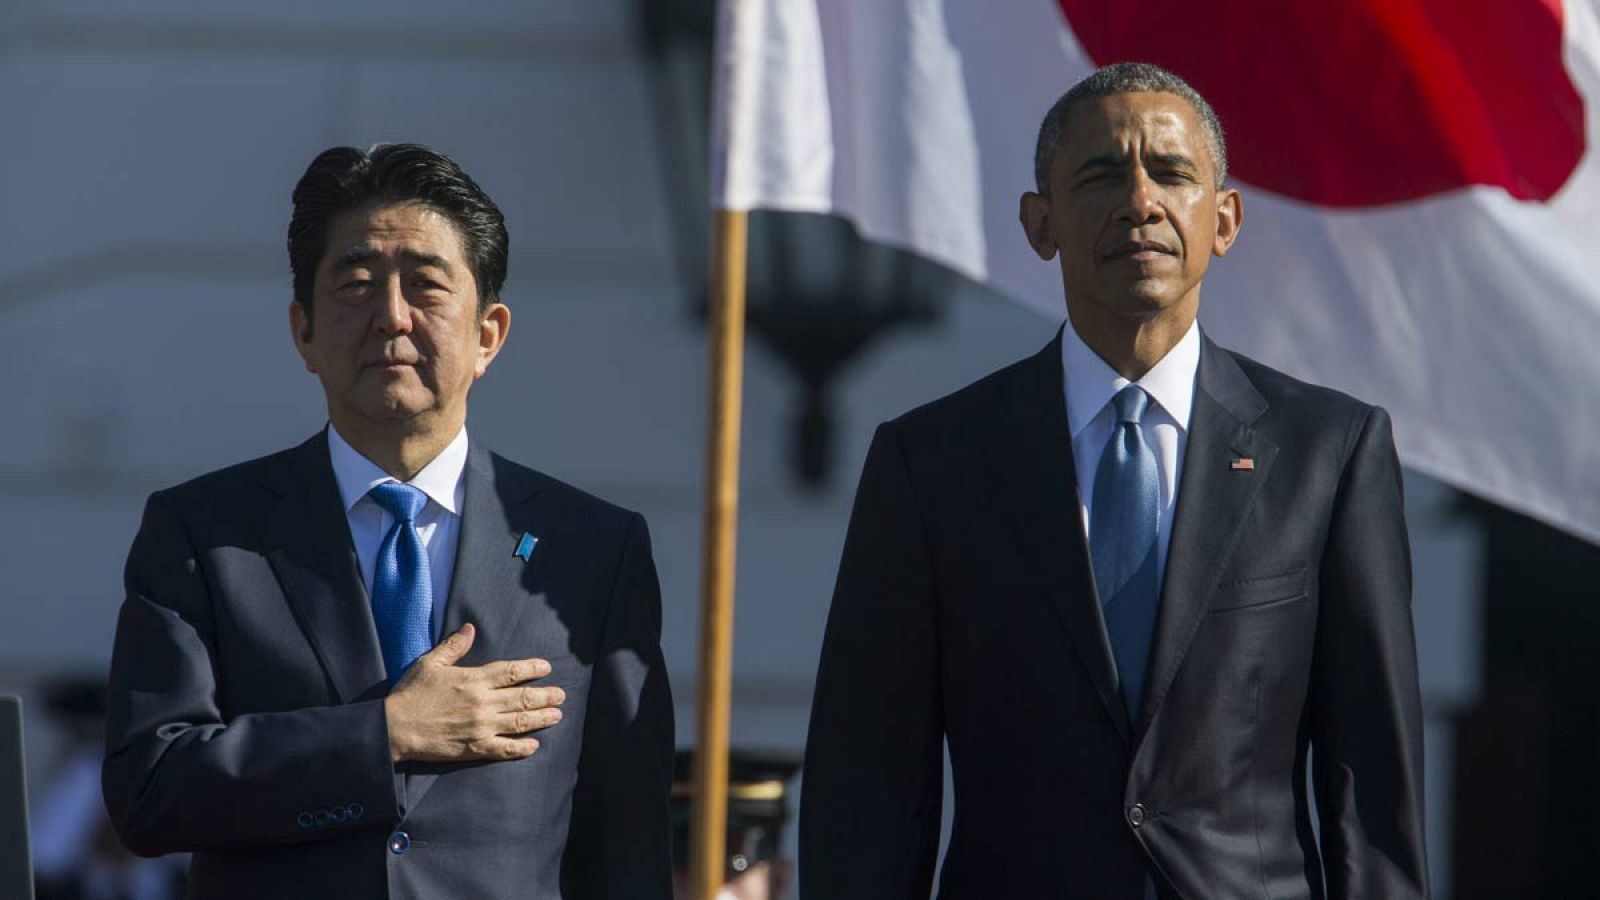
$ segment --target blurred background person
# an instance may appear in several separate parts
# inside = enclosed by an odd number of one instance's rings
[[[792,900],[794,861],[783,849],[792,817],[789,786],[801,766],[797,757],[791,755],[734,749],[730,751],[724,882],[715,900]],[[693,751],[677,752],[674,762],[673,802],[674,900],[693,900],[689,886],[688,859],[691,835]]]
[[[41,690],[47,720],[59,729],[61,743],[52,757],[37,763],[44,786],[31,801],[31,837],[37,900],[164,900],[182,895],[187,881],[188,854],[175,854],[154,859],[141,858],[127,851],[112,829],[100,791],[100,764],[103,757],[106,688],[103,677],[67,676],[44,683]]]

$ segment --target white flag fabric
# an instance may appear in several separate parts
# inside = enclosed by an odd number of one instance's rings
[[[852,219],[864,236],[925,255],[1058,318],[1066,316],[1058,268],[1033,256],[1017,222],[1018,196],[1032,187],[1032,153],[1039,121],[1058,95],[1097,66],[1120,60],[1154,62],[1185,76],[1216,107],[1228,135],[1231,180],[1245,195],[1241,237],[1226,259],[1214,261],[1202,295],[1200,322],[1218,342],[1309,381],[1332,386],[1391,410],[1403,463],[1497,503],[1600,543],[1600,161],[1600,19],[1595,0],[1365,0],[1259,7],[1216,0],[723,0],[716,67],[712,203],[720,208],[833,212]]]

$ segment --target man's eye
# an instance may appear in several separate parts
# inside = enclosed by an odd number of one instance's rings
[[[364,290],[371,285],[370,279],[351,279],[340,285],[338,289],[342,291]]]

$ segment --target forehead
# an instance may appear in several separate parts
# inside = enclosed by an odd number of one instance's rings
[[[1211,163],[1206,132],[1198,114],[1187,101],[1176,95],[1160,92],[1131,92],[1084,99],[1073,106],[1064,128],[1064,136],[1057,155],[1058,163],[1065,158],[1081,163],[1084,159],[1109,153],[1121,155],[1137,147],[1144,153],[1181,154],[1208,168]]]
[[[324,266],[337,265],[342,258],[358,254],[386,256],[398,255],[403,252],[441,258],[455,266],[466,268],[465,242],[459,229],[450,218],[432,207],[421,203],[404,203],[361,208],[340,213],[330,223],[323,261]]]

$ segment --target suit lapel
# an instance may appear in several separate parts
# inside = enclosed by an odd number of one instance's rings
[[[552,511],[527,503],[541,485],[522,470],[498,464],[489,451],[472,442],[469,449],[465,473],[465,495],[452,580],[444,616],[444,634],[450,634],[469,621],[479,630],[474,650],[466,662],[474,665],[473,659],[509,639],[528,604],[527,584],[550,551],[547,540]],[[526,561],[515,553],[524,533],[539,539]]]
[[[1074,645],[1116,729],[1125,741],[1130,739],[1128,718],[1121,695],[1112,652],[1100,611],[1081,514],[1070,434],[1066,415],[1061,356],[1061,333],[1055,340],[1016,369],[1014,378],[1002,384],[997,410],[1004,423],[989,446],[996,477],[1005,486],[1019,540],[1043,580],[1048,598]]]
[[[1189,430],[1145,692],[1137,732],[1141,737],[1160,707],[1182,663],[1243,526],[1256,493],[1269,474],[1278,447],[1250,427],[1268,406],[1232,357],[1204,336]],[[1253,459],[1253,470],[1243,471],[1230,468],[1231,459]]]
[[[381,696],[388,691],[382,654],[330,460],[325,430],[287,454],[288,462],[274,488],[279,495],[277,506],[267,514],[268,560],[299,623],[327,674],[336,702],[347,703]]]

